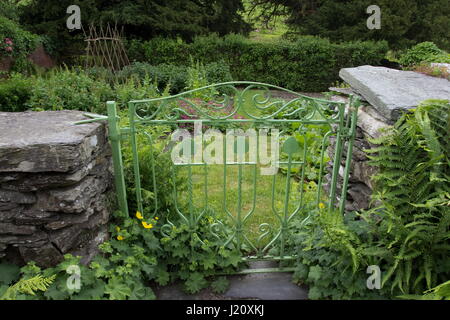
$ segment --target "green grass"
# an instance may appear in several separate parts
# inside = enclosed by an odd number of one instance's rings
[[[250,33],[249,38],[255,41],[266,42],[274,41],[279,39],[288,31],[288,27],[284,21],[288,17],[276,17],[272,19],[269,23],[269,29],[261,21],[257,19],[258,15],[261,13],[261,9],[257,7],[249,16],[249,11],[251,7],[250,0],[243,0],[244,4],[245,12],[241,13],[244,20],[250,23],[254,23],[255,30]]]
[[[244,226],[244,234],[256,245],[265,246],[276,233],[280,225],[279,215],[283,215],[286,184],[286,175],[282,174],[280,169],[275,176],[261,175],[261,167],[257,164],[255,184],[255,165],[244,165],[242,179],[242,202],[241,217],[245,217],[252,209],[255,199],[255,209]],[[214,212],[217,218],[223,221],[233,222],[224,210],[224,199],[226,194],[227,208],[236,218],[238,211],[238,167],[233,165],[227,165],[226,184],[224,184],[224,165],[207,165],[207,189],[205,193],[205,167],[192,167],[193,180],[193,199],[194,207],[200,209],[205,208],[205,201]],[[243,109],[253,115],[260,115],[262,111],[252,104],[251,99],[255,94],[262,94],[263,90],[249,90],[244,97]],[[293,212],[298,205],[299,197],[299,183],[291,179],[291,197],[288,208],[289,215]],[[273,233],[258,244],[258,238],[261,234],[258,228],[264,223],[271,225]],[[180,194],[180,205],[186,205],[189,199],[187,191]],[[180,168],[179,173],[187,178],[188,174],[187,168]],[[275,207],[276,213],[272,210],[272,198]],[[271,196],[274,182],[274,197]],[[246,115],[241,110],[240,115]]]
[[[253,209],[253,200],[255,200],[255,209],[253,213],[249,218],[244,226],[244,231],[247,237],[256,245],[260,235],[259,228],[261,224],[266,223],[272,226],[273,232],[277,231],[280,225],[279,218],[283,213],[285,194],[286,176],[279,173],[275,176],[274,205],[278,214],[274,214],[272,207],[272,188],[274,177],[260,175],[260,166],[257,166],[256,175],[256,183],[254,183],[254,165],[245,165],[243,169],[242,182],[241,186],[242,194],[241,217],[245,216]],[[238,170],[237,166],[227,166],[227,180],[225,185],[224,180],[224,165],[207,165],[207,190],[205,193],[205,168],[197,167],[193,169],[193,200],[195,208],[204,208],[206,200],[209,208],[212,209],[218,219],[228,222],[232,225],[232,220],[223,209],[225,196],[226,194],[227,210],[236,218],[238,214]],[[291,200],[288,207],[289,214],[293,212],[298,201],[294,197],[299,194],[298,183],[291,179],[291,189],[292,187]],[[181,204],[186,204],[188,197],[186,191],[181,196]],[[269,239],[264,239],[258,246],[262,246],[267,244]],[[187,169],[183,167],[182,171],[187,177]]]

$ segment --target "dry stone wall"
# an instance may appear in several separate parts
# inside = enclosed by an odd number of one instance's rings
[[[381,67],[363,66],[353,68],[348,68],[340,70],[340,76],[351,88],[330,88],[330,91],[335,93],[332,100],[348,103],[350,94],[357,96],[363,102],[359,110],[356,137],[352,157],[352,161],[346,207],[347,211],[366,209],[370,207],[371,197],[373,189],[373,181],[371,177],[376,173],[376,167],[370,166],[368,157],[364,150],[376,147],[368,141],[372,138],[377,138],[383,133],[383,129],[392,126],[402,113],[417,107],[423,100],[436,99],[450,100],[450,81],[441,78],[437,78],[410,71],[403,71]],[[344,155],[339,172],[341,182],[344,169],[346,150],[344,148]],[[332,159],[334,152],[334,142],[332,139],[328,152]],[[331,163],[329,163],[329,172],[331,172]],[[330,174],[327,179],[330,181]]]
[[[80,111],[47,111],[43,112],[0,113],[0,258],[19,263],[34,261],[44,267],[55,265],[62,260],[64,254],[69,253],[83,256],[83,262],[89,261],[97,251],[97,246],[107,238],[107,226],[110,204],[113,200],[112,187],[112,167],[111,154],[107,138],[106,124],[100,123],[74,125],[75,121],[86,119]]]

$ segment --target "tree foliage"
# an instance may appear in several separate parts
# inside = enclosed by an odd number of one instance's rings
[[[399,48],[425,41],[432,41],[442,48],[450,49],[450,42],[447,36],[450,32],[450,3],[446,0],[399,0],[395,1],[385,0],[379,0],[376,4],[381,8],[381,30],[369,30],[365,24],[369,16],[366,12],[367,7],[374,4],[372,0],[251,0],[252,4],[261,8],[264,16],[277,15],[288,15],[287,23],[293,31],[303,34],[317,35],[327,37],[333,40],[345,41],[356,40],[387,40],[393,48]]]
[[[70,5],[78,5],[81,10],[81,21],[85,30],[90,23],[99,24],[111,23],[123,27],[128,38],[148,39],[157,36],[181,37],[186,40],[191,40],[194,36],[213,32],[223,35],[230,33],[247,33],[251,27],[241,18],[240,11],[244,9],[240,0],[173,0],[169,1],[159,0],[90,0],[86,1],[76,0],[63,0],[59,1],[47,0],[33,0],[26,6],[22,6],[22,22],[27,24],[36,33],[45,34],[56,40],[59,48],[73,47],[73,41],[82,39],[83,32],[79,31],[70,32],[66,27],[66,19],[70,16],[65,12]],[[79,46],[83,47],[83,43],[78,41]]]

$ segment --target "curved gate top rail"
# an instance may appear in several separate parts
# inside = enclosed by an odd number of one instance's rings
[[[129,107],[135,109],[134,121],[161,123],[169,121],[189,122],[190,118],[202,119],[207,122],[212,121],[224,121],[245,122],[264,121],[275,122],[279,121],[311,123],[340,123],[339,115],[344,112],[345,103],[309,97],[284,88],[269,84],[245,81],[235,81],[215,84],[169,96],[150,99],[136,100],[129,101]],[[272,110],[272,112],[267,112],[263,115],[250,112],[244,108],[244,102],[252,105],[257,112]],[[322,114],[321,120],[314,119],[316,114],[330,111],[330,107],[336,109],[334,115],[330,117]],[[288,117],[296,116],[297,119],[276,119],[276,117],[287,110],[289,110]],[[201,95],[205,92],[209,93],[210,98],[207,102],[200,99],[189,99]],[[274,96],[274,90],[291,96],[286,99],[278,98]],[[247,96],[252,90],[259,90],[260,92],[253,94],[248,102]],[[235,119],[238,114],[243,115],[247,119]],[[175,100],[178,104],[174,105]]]
[[[323,158],[331,138],[335,139],[334,153],[331,174],[329,181],[328,208],[335,208],[344,214],[345,204],[357,119],[357,112],[360,102],[351,95],[349,104],[310,97],[273,85],[257,82],[237,81],[215,84],[169,96],[149,99],[128,101],[129,128],[120,128],[116,102],[107,102],[108,116],[80,122],[82,123],[107,119],[109,126],[109,138],[111,142],[117,195],[121,211],[129,215],[122,159],[121,142],[126,141],[131,145],[137,209],[141,212],[153,216],[158,213],[158,192],[154,166],[150,178],[154,187],[154,212],[149,212],[143,205],[138,141],[137,136],[143,133],[147,138],[147,143],[151,148],[154,142],[151,136],[145,133],[145,127],[159,125],[168,125],[175,128],[200,122],[211,126],[220,125],[222,129],[228,125],[246,125],[251,128],[278,126],[295,123],[299,135],[304,135],[308,124],[325,126],[330,129],[323,137],[321,147],[321,158],[317,189],[316,208],[323,197],[321,193],[324,167]],[[298,167],[300,174],[300,186],[305,180],[305,171],[308,146],[306,137],[301,147],[293,138],[286,138],[281,149],[288,156],[286,161],[278,161],[277,165],[287,167],[284,205],[281,210],[274,207],[275,174],[272,186],[272,211],[279,221],[279,227],[274,237],[260,248],[248,238],[243,229],[248,220],[255,212],[257,187],[256,176],[257,161],[229,162],[227,158],[227,150],[224,146],[223,161],[224,173],[223,196],[223,210],[231,221],[234,232],[231,237],[226,236],[223,240],[223,244],[232,244],[241,250],[242,244],[254,250],[255,258],[270,258],[276,260],[288,260],[294,258],[285,255],[284,249],[288,224],[297,213],[305,208],[303,197],[303,187],[296,195],[291,186],[291,168]],[[208,186],[207,167],[205,163],[187,163],[172,166],[176,168],[187,168],[187,196],[189,204],[184,210],[178,205],[177,186],[167,186],[167,193],[172,187],[176,210],[182,220],[193,227],[208,210]],[[204,208],[194,208],[193,193],[193,167],[204,168],[205,200]],[[253,184],[253,204],[247,213],[242,207],[242,173],[245,167],[251,167],[254,173]],[[226,184],[228,169],[231,165],[238,168],[237,183],[237,211],[232,213],[228,206]],[[268,236],[270,226],[266,222],[259,226],[260,237],[258,241]],[[281,242],[280,251],[277,256],[271,256],[266,253],[277,242]],[[221,220],[211,226],[211,233],[218,238],[221,225]],[[292,211],[291,196],[299,200]],[[343,172],[340,172],[344,151],[346,155]],[[227,133],[224,137],[224,145],[232,136]],[[338,183],[341,174],[342,184],[338,196]],[[296,158],[292,154],[298,151],[301,155]],[[161,231],[171,227],[170,221]]]

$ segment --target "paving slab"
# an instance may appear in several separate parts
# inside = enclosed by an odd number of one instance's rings
[[[303,300],[308,299],[308,291],[306,287],[300,287],[292,282],[292,273],[286,272],[279,272],[275,273],[257,273],[241,275],[233,275],[227,277],[230,283],[228,290],[223,294],[216,294],[210,289],[205,289],[196,294],[187,294],[182,289],[182,283],[177,283],[162,287],[157,286],[153,288],[158,300]],[[272,262],[253,262],[249,265],[251,269],[262,268],[271,268],[275,266]]]

